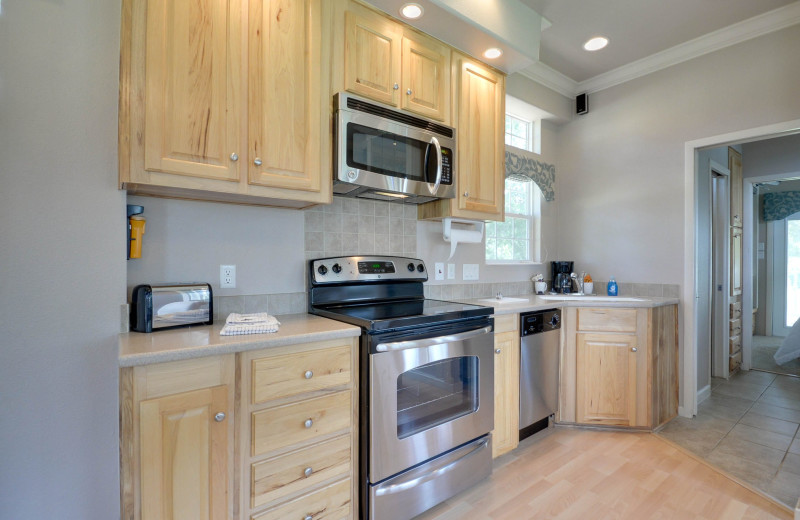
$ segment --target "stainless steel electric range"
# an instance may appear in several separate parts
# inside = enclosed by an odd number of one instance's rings
[[[493,308],[424,298],[423,287],[428,272],[420,259],[385,256],[352,256],[309,260],[309,313],[361,326],[359,383],[360,439],[360,518],[383,520],[407,520],[487,477],[491,472],[491,431],[493,427]]]

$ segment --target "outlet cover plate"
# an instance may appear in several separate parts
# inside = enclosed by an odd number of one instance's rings
[[[479,279],[479,264],[463,264],[463,281],[473,281]]]
[[[236,265],[220,265],[220,288],[236,288]]]
[[[456,273],[456,264],[454,263],[448,263],[447,268],[447,279],[455,279]]]
[[[435,264],[435,280],[444,280],[444,263],[438,262],[436,263]]]

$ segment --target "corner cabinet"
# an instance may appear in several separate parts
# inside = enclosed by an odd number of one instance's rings
[[[233,517],[234,422],[234,355],[230,355],[123,369],[120,376],[121,420],[122,520],[200,518],[223,520]]]
[[[495,328],[494,345],[495,349],[494,364],[494,429],[492,433],[492,456],[497,457],[506,453],[517,447],[519,439],[519,381],[520,359],[519,314],[495,316]]]
[[[453,52],[453,103],[455,114],[453,123],[457,130],[457,159],[456,163],[458,190],[456,198],[439,200],[418,206],[419,219],[437,219],[447,217],[500,221],[504,220],[504,190],[505,168],[504,124],[505,116],[505,75],[464,55]]]
[[[272,0],[191,1],[123,0],[122,21],[119,130],[119,184],[131,193],[193,199],[302,208],[331,200],[329,87],[330,63],[323,55],[324,42],[330,35],[328,7],[320,0],[299,0],[295,2]]]
[[[677,414],[678,398],[678,358],[677,305],[668,305],[654,308],[566,308],[564,319],[566,339],[561,355],[560,391],[558,421],[564,423],[630,427],[652,429],[669,420]]]

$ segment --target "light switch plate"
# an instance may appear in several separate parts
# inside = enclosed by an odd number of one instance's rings
[[[448,263],[447,270],[447,279],[455,279],[456,271],[456,264],[452,263]]]
[[[435,280],[444,280],[444,263],[437,262],[436,264],[435,262]]]
[[[479,279],[479,264],[463,264],[463,281],[473,281]]]

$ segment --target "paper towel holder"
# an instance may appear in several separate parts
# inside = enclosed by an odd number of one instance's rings
[[[458,243],[481,243],[483,239],[483,235],[485,222],[479,221],[447,217],[443,219],[443,240],[451,243],[450,259],[454,254],[455,250]],[[456,230],[452,227],[454,223],[468,225],[467,229]]]

